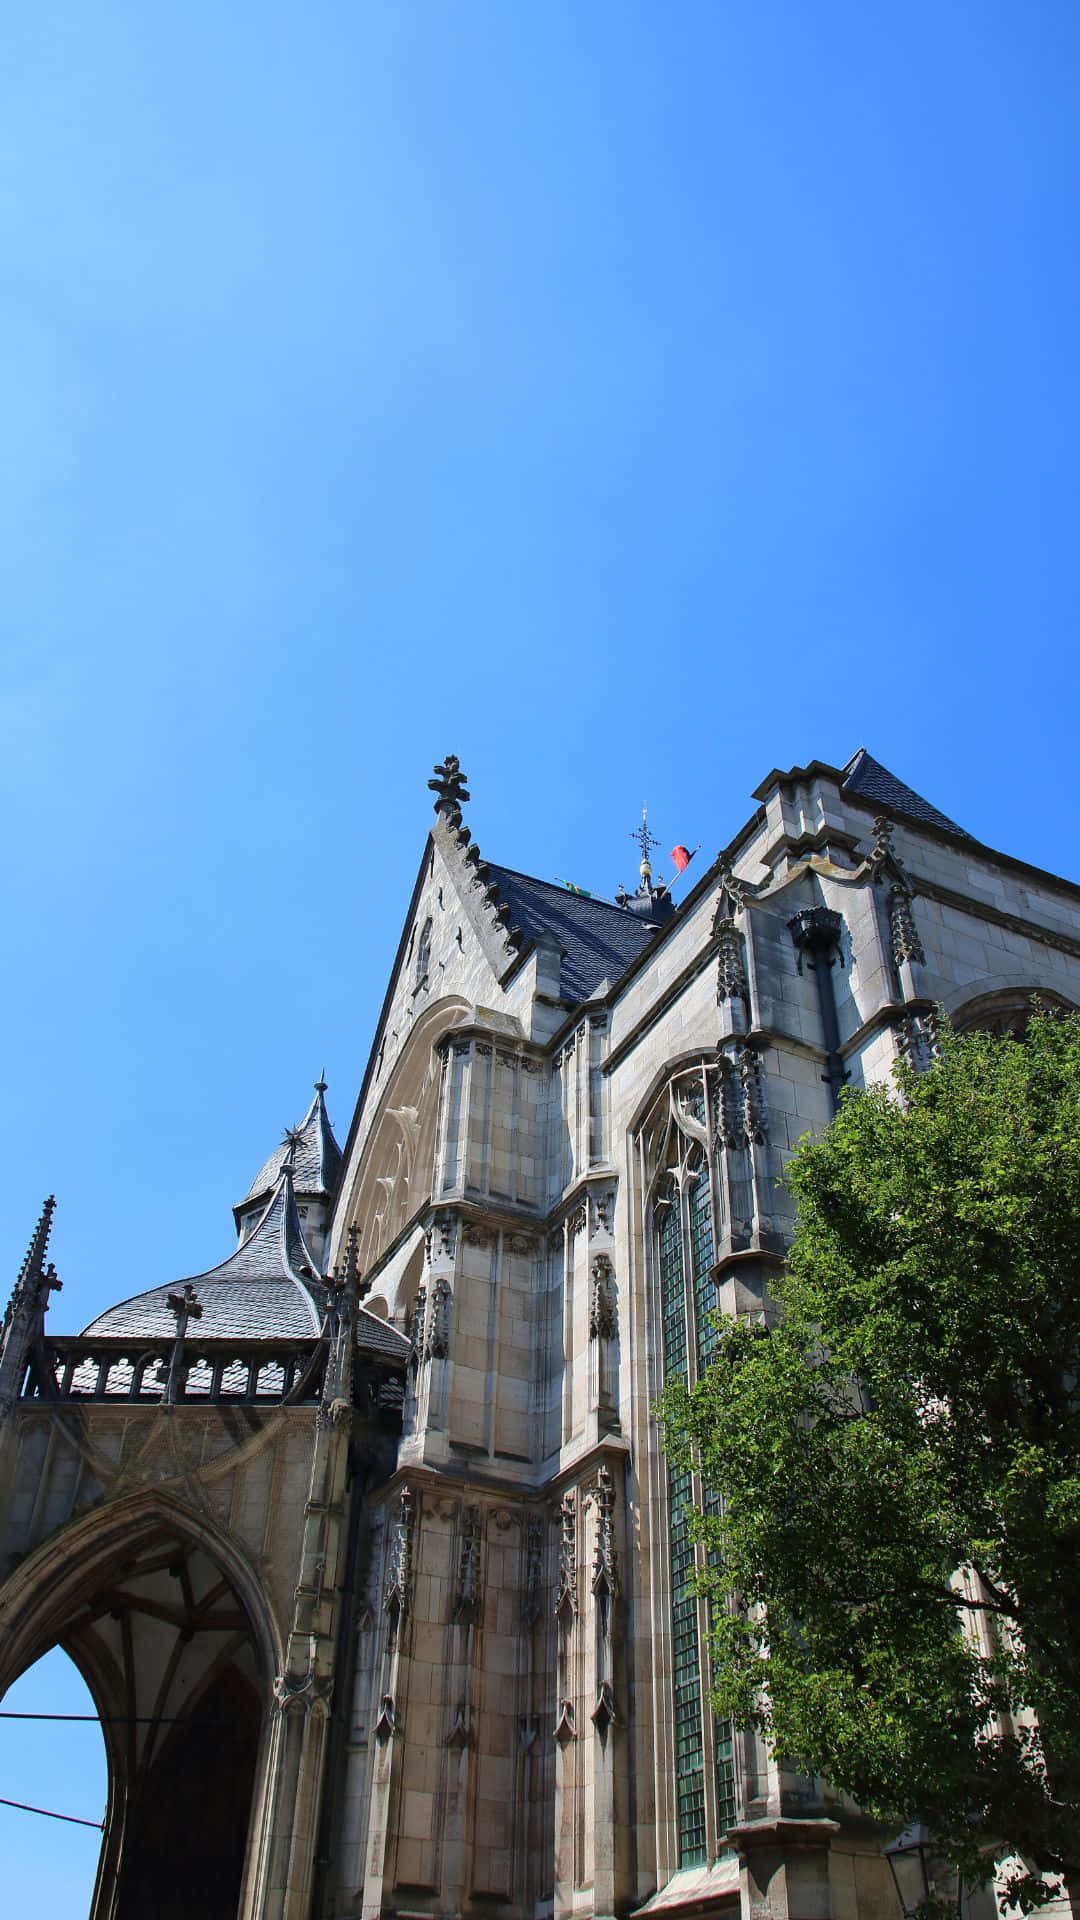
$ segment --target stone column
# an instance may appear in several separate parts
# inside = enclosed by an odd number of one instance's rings
[[[732,1829],[727,1837],[739,1855],[741,1920],[833,1920],[828,1851],[833,1837],[841,1831],[837,1822],[826,1819],[778,1819],[749,1823]]]

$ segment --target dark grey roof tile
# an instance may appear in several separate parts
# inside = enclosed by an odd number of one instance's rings
[[[603,980],[617,981],[650,942],[655,930],[612,903],[571,893],[564,888],[488,862],[491,878],[498,887],[500,900],[510,906],[511,920],[531,939],[546,933],[556,938],[562,951],[561,985],[563,998],[576,1003],[589,999]]]
[[[964,837],[971,837],[953,821],[894,775],[861,747],[842,773],[841,790],[879,804],[886,809]]]

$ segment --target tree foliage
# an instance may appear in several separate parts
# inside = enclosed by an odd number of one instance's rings
[[[787,1173],[799,1216],[772,1330],[724,1321],[717,1355],[697,1387],[669,1389],[663,1408],[670,1447],[694,1461],[721,1514],[699,1522],[710,1549],[716,1706],[722,1712],[761,1729],[776,1750],[849,1792],[872,1814],[897,1829],[920,1817],[968,1880],[987,1878],[994,1859],[1017,1853],[1029,1866],[1013,1872],[1012,1893],[1026,1909],[1044,1901],[1047,1886],[1032,1869],[1076,1876],[1080,1863],[1080,1018],[1035,1014],[1024,1039],[944,1033],[941,1057],[923,1076],[899,1067],[895,1085],[847,1095],[825,1135],[802,1141]]]

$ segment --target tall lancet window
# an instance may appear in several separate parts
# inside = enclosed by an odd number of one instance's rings
[[[677,1379],[694,1383],[712,1355],[718,1338],[710,1319],[718,1303],[713,1263],[720,1222],[716,1211],[720,1198],[712,1167],[721,1086],[716,1071],[704,1065],[676,1078],[644,1130],[645,1171],[656,1263],[662,1331],[661,1349],[664,1384]],[[668,1466],[669,1565],[672,1627],[672,1718],[674,1731],[675,1807],[680,1867],[702,1863],[719,1850],[736,1814],[730,1725],[715,1718],[709,1705],[705,1604],[694,1591],[694,1573],[703,1551],[691,1542],[688,1512],[701,1491],[688,1470]]]

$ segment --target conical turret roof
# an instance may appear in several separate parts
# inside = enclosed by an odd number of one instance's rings
[[[315,1087],[315,1096],[299,1127],[291,1131],[264,1163],[244,1198],[233,1211],[237,1217],[274,1189],[287,1159],[291,1159],[294,1191],[300,1196],[333,1199],[341,1173],[342,1153],[334,1135],[325,1104],[326,1081],[320,1078]]]

